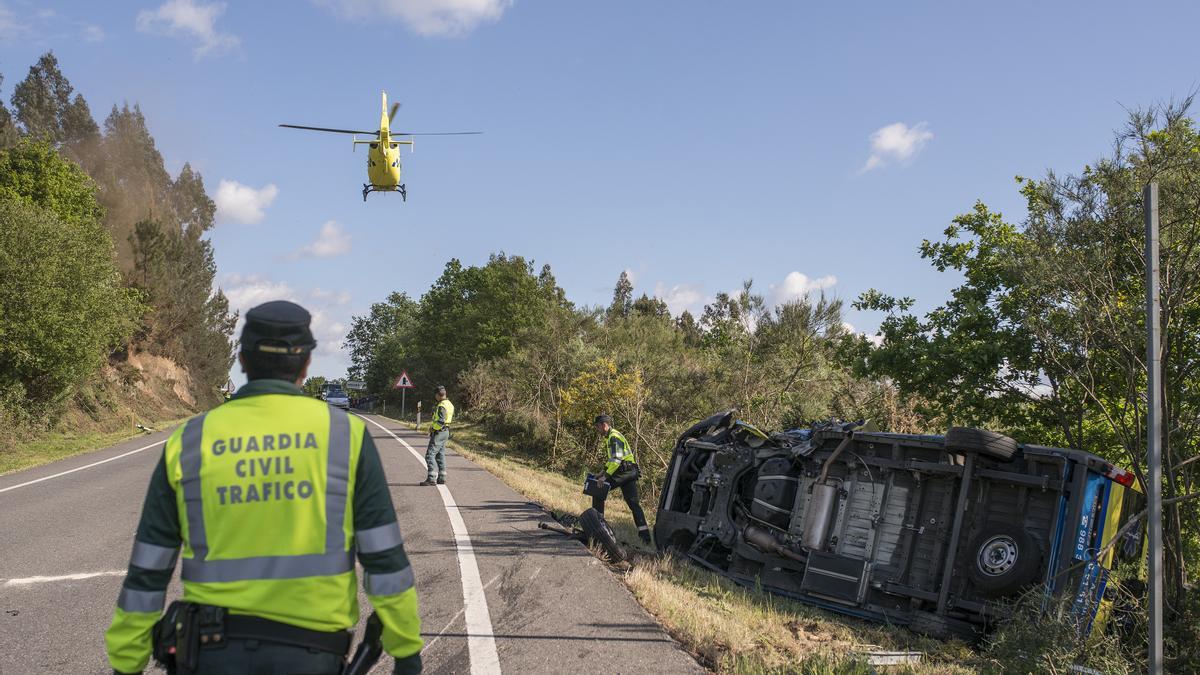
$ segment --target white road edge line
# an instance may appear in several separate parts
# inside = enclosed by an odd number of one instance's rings
[[[424,645],[420,653],[423,654],[435,644],[458,620],[464,613],[466,608],[459,610],[435,637]],[[490,587],[501,578],[501,575],[497,575],[484,586],[484,590]]]
[[[450,521],[455,540],[460,569],[464,600],[465,619],[471,670],[472,675],[488,675],[501,672],[489,611],[474,552],[465,523],[451,493],[445,485],[437,485],[438,490]],[[401,444],[424,466],[426,459],[404,440],[379,423],[362,415],[357,415],[362,419],[375,425]]]
[[[48,476],[4,488],[0,488],[1,493],[42,482],[97,466],[102,464],[126,457],[163,444],[166,440],[163,440],[122,454],[79,467]]]
[[[29,585],[33,584],[66,581],[81,580],[98,577],[118,576],[123,577],[127,574],[125,570],[116,570],[112,571],[107,571],[87,573],[82,573],[54,576],[38,576],[23,578],[17,578],[4,580],[0,586],[5,587]]]

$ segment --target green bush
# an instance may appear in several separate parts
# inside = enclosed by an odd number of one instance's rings
[[[122,287],[120,274],[113,261],[113,243],[97,219],[64,220],[48,210],[11,199],[0,199],[0,300],[0,389],[8,406],[28,406],[34,410],[60,402],[103,365],[108,354],[131,334],[142,310],[136,291]]]

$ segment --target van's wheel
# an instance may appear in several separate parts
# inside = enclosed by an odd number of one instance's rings
[[[973,452],[999,460],[1008,461],[1012,459],[1017,450],[1017,444],[1014,439],[999,433],[981,429],[962,427],[951,427],[945,435],[944,440],[945,447],[949,450],[963,452]]]
[[[982,636],[982,628],[969,622],[924,611],[915,611],[909,624],[910,630],[920,634],[942,640],[959,639],[969,644],[977,642]]]
[[[968,576],[977,590],[989,597],[1008,595],[1016,592],[1033,582],[1040,576],[1043,556],[1041,548],[1032,535],[1020,527],[1005,523],[988,523],[974,539],[969,548]]]
[[[590,542],[600,546],[608,556],[611,562],[619,562],[627,559],[623,548],[618,542],[613,531],[601,514],[593,508],[589,508],[579,515],[578,523]]]

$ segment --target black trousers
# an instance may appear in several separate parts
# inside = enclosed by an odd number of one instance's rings
[[[639,500],[636,478],[620,483],[614,487],[619,487],[623,498],[632,513],[635,524],[641,532],[648,530],[645,516]],[[604,498],[593,496],[593,508],[603,515],[607,493]]]

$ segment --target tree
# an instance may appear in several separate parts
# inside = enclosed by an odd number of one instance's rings
[[[112,242],[97,221],[70,222],[59,218],[52,211],[35,206],[31,200],[18,200],[0,197],[0,278],[4,279],[0,291],[0,383],[0,398],[35,408],[59,403],[103,365],[105,358],[131,334],[141,308],[135,291],[122,287],[119,272],[112,263]]]
[[[207,195],[201,175],[194,171],[189,163],[185,162],[178,177],[171,183],[169,192],[174,214],[178,221],[180,229],[191,238],[198,238],[213,226],[216,208],[214,201]]]
[[[70,226],[83,227],[98,223],[104,212],[97,200],[95,184],[79,165],[60,157],[48,143],[23,140],[17,146],[0,152],[0,199],[14,199],[49,210]]]
[[[610,321],[628,317],[632,310],[633,298],[633,285],[630,279],[627,271],[623,270],[620,275],[614,289],[613,297],[607,312],[607,317]]]
[[[57,59],[52,52],[46,52],[30,70],[26,78],[15,87],[12,99],[16,119],[28,136],[57,145],[73,145],[95,141],[99,134],[99,130],[83,97],[77,94],[72,98],[73,87],[59,68]]]
[[[685,309],[676,320],[674,325],[684,334],[685,343],[690,347],[695,347],[701,345],[703,334],[699,324],[692,313]]]
[[[212,291],[216,268],[211,242],[175,231],[165,231],[158,221],[145,220],[136,224],[130,242],[135,267],[129,276],[133,284],[143,292],[151,307],[143,319],[142,340],[150,351],[172,358],[189,369],[199,384],[200,394],[207,395],[224,383],[233,360],[231,338],[237,315],[229,313],[227,300],[220,289]]]
[[[532,263],[519,256],[508,256],[502,252],[490,256],[487,265],[466,268],[456,259],[448,262],[443,273],[421,300],[409,355],[413,358],[414,368],[409,371],[431,386],[441,384],[451,387],[455,386],[458,376],[475,363],[509,354],[517,345],[517,335],[543,321],[548,310],[564,302],[557,287],[546,285],[545,275],[534,275]]]
[[[352,318],[351,327],[343,343],[349,350],[351,359],[350,378],[362,380],[367,384],[368,392],[389,394],[394,380],[405,367],[405,360],[408,355],[407,345],[411,342],[419,305],[405,294],[392,292],[383,303],[373,303],[367,316]]]
[[[19,135],[14,125],[11,113],[0,99],[0,151],[15,145],[18,140]],[[0,73],[0,85],[3,85],[3,75]]]
[[[630,314],[638,316],[646,316],[670,320],[670,312],[666,303],[661,299],[644,294],[632,303]]]
[[[146,125],[145,117],[137,104],[131,108],[126,104],[120,108],[114,106],[104,125],[104,135],[99,148],[99,157],[91,167],[91,173],[100,187],[99,198],[106,210],[105,224],[117,242],[118,259],[127,270],[132,262],[130,239],[137,221],[156,220],[167,230],[183,231],[182,219],[176,214],[177,195],[173,193],[173,183]],[[185,185],[179,192],[191,194],[194,190],[194,182],[180,173]]]
[[[323,376],[314,376],[306,379],[303,385],[304,392],[310,396],[316,397],[320,395],[324,386],[327,382],[327,379]]]

